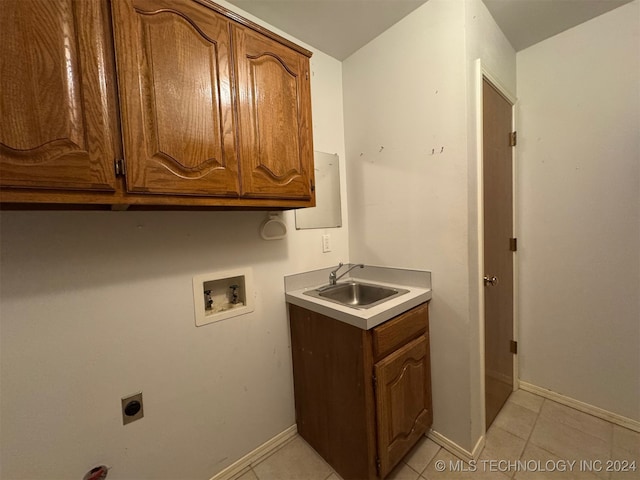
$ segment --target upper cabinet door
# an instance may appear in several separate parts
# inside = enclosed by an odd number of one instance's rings
[[[0,186],[54,189],[70,189],[114,191],[116,184],[114,166],[116,139],[114,139],[115,123],[109,61],[106,4],[99,0],[60,0],[52,1],[30,0],[0,0],[0,126]]]
[[[277,43],[247,28],[234,27],[234,41],[237,82],[242,174],[242,196],[313,199],[313,156],[309,68],[309,58],[283,45]]]
[[[239,179],[235,140],[235,123],[231,89],[230,21],[211,10],[190,0],[118,0],[112,2],[117,65],[128,191],[171,194],[233,196],[239,195]]]

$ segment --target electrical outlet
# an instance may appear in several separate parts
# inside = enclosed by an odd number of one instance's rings
[[[136,394],[121,398],[123,425],[127,425],[127,424],[142,418],[144,417],[143,407],[142,392]]]
[[[322,237],[322,252],[324,253],[331,252],[330,234],[323,234]]]

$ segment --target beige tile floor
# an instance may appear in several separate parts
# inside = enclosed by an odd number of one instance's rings
[[[506,480],[510,478],[517,480],[640,480],[640,434],[541,397],[520,390],[512,394],[488,432],[485,447],[475,465],[466,464],[427,438],[422,439],[387,478],[391,480],[440,480],[453,479]],[[241,476],[237,480],[341,480],[324,460],[300,437],[295,438]],[[608,465],[613,470],[619,470],[625,463],[635,461],[636,472],[606,471]],[[452,467],[460,467],[455,472]]]

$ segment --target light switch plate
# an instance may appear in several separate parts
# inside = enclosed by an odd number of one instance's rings
[[[330,234],[323,234],[322,237],[322,252],[325,253],[331,252]]]

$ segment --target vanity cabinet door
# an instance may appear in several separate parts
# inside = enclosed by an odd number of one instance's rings
[[[423,335],[400,348],[379,362],[374,366],[375,382],[379,469],[379,477],[384,478],[427,430],[432,422],[431,392],[429,346],[428,335]]]
[[[118,0],[112,2],[114,30],[126,169],[126,183],[128,192],[212,196],[239,196],[239,177],[235,144],[235,121],[232,99],[230,48],[230,20],[191,0]]]
[[[112,75],[109,61],[108,14],[105,3],[100,0],[62,0],[50,1],[28,0],[0,0],[0,61],[2,68],[0,79],[0,186],[51,189],[114,191],[116,187],[114,164],[117,143],[113,96],[110,90]]]
[[[314,204],[313,179],[313,147],[312,142],[309,61],[308,57],[247,28],[235,27],[233,37],[235,52],[239,114],[239,140],[242,170],[242,195],[249,197],[264,197],[308,199]]]

